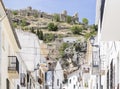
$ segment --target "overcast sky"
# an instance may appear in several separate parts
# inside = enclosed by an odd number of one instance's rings
[[[75,12],[78,12],[79,14],[80,22],[82,18],[88,18],[90,24],[94,24],[95,20],[95,16],[96,4],[96,0],[3,0],[4,3],[6,8],[15,9],[20,9],[27,8],[25,7],[31,6],[36,9],[50,13],[60,13],[64,10],[68,10],[67,11],[69,15],[74,15]]]

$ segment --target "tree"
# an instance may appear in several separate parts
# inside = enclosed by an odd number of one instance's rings
[[[33,27],[30,28],[30,29],[32,33],[36,33]]]
[[[67,16],[66,21],[68,22],[66,23],[71,23],[72,21],[72,20],[71,16]]]
[[[14,23],[12,24],[14,28],[17,28],[17,23],[16,22],[12,22]]]
[[[93,30],[98,31],[98,25],[93,24],[91,27],[91,29],[95,29]]]
[[[12,15],[18,15],[18,12],[16,11],[11,12],[14,14]]]
[[[81,31],[82,33],[82,27],[75,25],[72,27],[71,26],[71,30],[73,34],[80,34]]]
[[[69,47],[69,44],[67,43],[63,43],[60,48],[59,51],[61,56],[62,56],[63,58],[64,54],[65,49]]]
[[[40,40],[43,40],[43,32],[40,30],[41,31],[37,30],[37,35]]]
[[[83,18],[82,21],[83,24],[88,25],[89,22],[87,18]]]
[[[49,31],[57,31],[58,29],[57,25],[56,25],[53,23],[49,23],[48,26],[47,26]]]
[[[38,18],[38,13],[35,13],[33,16],[36,18]]]
[[[44,34],[43,40],[45,41],[43,42],[50,42],[55,40],[55,35],[51,33],[50,34],[48,33],[49,34]]]
[[[56,22],[59,22],[60,20],[60,18],[58,14],[54,14],[54,17],[53,17]]]
[[[22,27],[27,26],[27,23],[25,19],[22,19],[21,22],[21,26],[24,26]]]

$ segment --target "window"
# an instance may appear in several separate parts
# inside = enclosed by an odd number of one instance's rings
[[[71,79],[69,81],[71,84]]]
[[[29,81],[29,74],[27,74],[27,84]]]
[[[31,78],[30,80],[30,89],[31,89]]]
[[[57,86],[59,86],[59,79],[57,79]]]
[[[62,89],[62,84],[60,84],[60,89]]]
[[[112,59],[110,66],[110,88],[112,89],[113,87],[113,61]]]
[[[10,89],[10,83],[8,79],[6,79],[6,89]]]
[[[93,58],[92,63],[93,63],[93,67],[98,67],[99,65],[99,59],[98,61],[99,57],[99,52],[97,51],[93,51],[92,58]]]
[[[17,85],[17,89],[20,89],[20,87],[21,86]]]
[[[80,87],[81,87],[80,83],[79,86]]]
[[[73,89],[75,89],[75,85],[74,84]]]

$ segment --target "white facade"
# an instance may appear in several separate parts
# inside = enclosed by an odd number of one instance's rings
[[[83,85],[81,81],[80,80],[80,76],[81,74],[79,70],[76,71],[72,73],[68,74],[67,81],[63,86],[63,89],[83,89]]]
[[[120,50],[120,46],[119,35],[120,37],[119,30],[119,21],[120,17],[119,19],[120,12],[119,7],[120,1],[118,0],[97,0],[98,4],[97,5],[97,10],[100,10],[98,11],[97,11],[97,15],[96,17],[98,18],[96,18],[98,26],[98,39],[100,51],[100,61],[101,59],[100,66],[101,64],[100,68],[101,72],[100,73],[101,77],[101,81],[102,82],[98,81],[101,85],[101,89],[119,89],[120,87],[120,68],[119,70],[120,64],[120,53],[119,55]]]
[[[101,53],[101,59],[103,62],[101,63],[102,67],[101,65],[101,70],[104,70],[104,73],[101,77],[101,84],[103,87],[103,89],[106,89],[109,85],[109,88],[115,87],[113,88],[118,89],[118,86],[120,89],[119,83],[120,85],[120,79],[119,75],[120,71],[119,67],[120,65],[120,60],[119,62],[120,58],[120,54],[119,56],[120,48],[120,44],[119,40],[118,42],[110,41],[112,42],[103,42],[101,45],[101,50],[104,51],[104,54]]]
[[[17,53],[20,49],[20,47],[19,43],[17,39],[17,37],[14,30],[12,28],[8,18],[6,14],[5,9],[3,5],[2,1],[0,1],[0,42],[1,40],[0,45],[1,43],[0,48],[0,55],[1,53],[0,58],[0,89],[9,89],[7,88],[13,89],[17,89],[17,86],[19,86],[16,82],[19,77],[19,64],[21,63],[18,61],[22,59],[19,59]],[[14,65],[13,63],[14,61]]]
[[[17,28],[16,32],[18,36],[18,38],[21,44],[22,49],[21,49],[19,53],[23,59],[23,61],[26,66],[28,72],[30,72],[30,73],[33,78],[34,79],[33,84],[35,84],[35,89],[37,89],[37,87],[41,87],[41,89],[45,88],[44,87],[44,86],[43,82],[42,84],[38,84],[38,79],[37,77],[41,77],[43,74],[42,82],[44,81],[44,71],[42,69],[41,64],[46,63],[45,58],[41,56],[40,51],[41,50],[40,47],[40,43],[38,37],[34,34],[29,32],[25,32],[21,30],[18,30]],[[42,72],[42,75],[40,76],[40,72]],[[38,69],[39,67],[39,71]]]
[[[20,50],[19,54],[21,54],[23,59],[24,59],[24,61],[29,71],[32,71],[38,66],[36,65],[40,63],[40,48],[39,41],[36,35],[29,32],[25,32],[21,30],[16,30],[16,32],[18,36],[18,38],[21,44],[22,49]]]
[[[80,89],[80,86],[78,80],[78,76],[76,76],[75,74],[69,78],[68,79],[68,88],[66,89]]]
[[[19,30],[19,34],[16,34],[16,32],[12,27],[9,19],[7,15],[6,14],[4,6],[1,0],[0,3],[0,44],[1,42],[0,47],[0,89],[44,89],[44,71],[41,69],[43,68],[38,65],[42,65],[40,64],[45,63],[45,59],[44,58],[40,56],[40,46],[39,41],[37,37],[38,36],[33,35],[33,34],[27,33],[28,34],[27,36],[25,32],[20,32]],[[30,34],[31,37],[29,39],[29,34]]]
[[[54,69],[53,70],[49,70],[47,73],[46,78],[47,76],[46,84],[48,87],[48,89],[62,89],[63,85],[62,83],[64,78],[63,75],[63,71],[61,66],[59,62],[59,60],[54,67]],[[54,64],[54,63],[53,62],[53,64]]]
[[[105,4],[103,8],[104,8],[103,17],[102,25],[101,32],[101,40],[106,41],[113,41],[114,40],[115,41],[120,40],[120,36],[119,32],[120,34],[119,28],[120,14],[119,3],[120,5],[120,0],[114,0],[116,1],[112,0],[102,0],[105,1]]]

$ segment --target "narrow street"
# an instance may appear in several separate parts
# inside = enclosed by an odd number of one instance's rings
[[[59,0],[45,0],[47,1],[41,0],[32,1],[22,0],[24,1],[17,0],[13,1],[5,0],[0,0],[0,89],[120,89],[120,34],[119,30],[120,12],[119,5],[120,7],[120,0],[92,0],[88,1],[82,0],[69,1]]]

